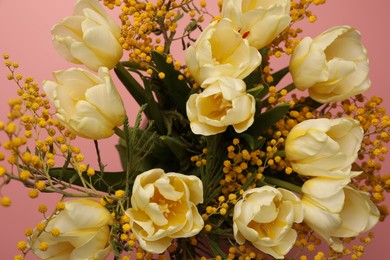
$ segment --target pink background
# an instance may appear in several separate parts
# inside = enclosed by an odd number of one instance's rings
[[[62,18],[71,15],[74,1],[68,0],[13,1],[9,0],[0,0],[0,54],[9,53],[12,61],[18,61],[21,67],[18,71],[25,76],[33,76],[38,83],[45,79],[52,79],[52,70],[66,69],[75,66],[62,60],[54,51],[51,44],[50,28]],[[388,11],[390,5],[388,0],[378,0],[369,3],[365,0],[329,0],[325,6],[311,8],[318,17],[318,21],[314,24],[304,24],[305,35],[315,36],[330,27],[337,25],[351,25],[361,31],[363,41],[368,51],[371,63],[371,78],[373,86],[368,95],[379,95],[385,99],[385,105],[390,112],[390,92],[386,87],[390,86],[390,78],[388,74],[388,63],[390,56],[389,16]],[[46,203],[51,211],[57,201],[58,196],[51,194],[41,194],[38,199],[31,200],[27,195],[28,190],[23,188],[20,184],[15,182],[0,191],[2,195],[11,197],[13,205],[9,208],[0,207],[0,259],[13,259],[14,255],[18,254],[16,247],[17,242],[24,239],[24,228],[33,227],[43,218],[37,210],[38,205]],[[366,247],[366,253],[363,259],[386,259],[389,244],[387,240],[390,229],[390,223],[381,223],[374,229],[376,236],[372,245]],[[6,121],[5,115],[8,111],[7,102],[8,98],[15,96],[15,84],[5,79],[8,72],[5,66],[0,65],[0,86],[1,90],[0,103],[0,120]],[[120,169],[118,157],[113,146],[116,142],[116,138],[110,138],[101,142],[103,153],[102,158],[108,166],[107,170],[116,170]],[[124,88],[118,82],[117,86],[125,102],[130,122],[134,119],[136,108]],[[86,155],[88,150],[93,148],[92,142],[79,140],[79,144]],[[383,169],[384,174],[390,163],[390,155]],[[87,157],[87,161],[93,164],[95,160]],[[30,253],[27,259],[36,259]],[[0,143],[4,142],[4,136],[0,136]],[[209,1],[211,6],[214,1]],[[389,200],[386,205],[390,205]]]

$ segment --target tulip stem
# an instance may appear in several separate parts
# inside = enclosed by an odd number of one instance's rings
[[[300,186],[293,184],[289,182],[285,181],[272,177],[268,176],[264,176],[264,178],[262,181],[268,184],[275,185],[275,186],[287,189],[291,191],[302,195],[303,193]]]
[[[121,129],[117,127],[114,127],[114,131],[117,136],[123,139],[127,138],[125,136],[125,135],[124,131]]]

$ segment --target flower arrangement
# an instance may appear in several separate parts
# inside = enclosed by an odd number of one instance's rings
[[[41,259],[105,259],[111,254],[126,260],[134,253],[136,259],[250,259],[285,258],[292,251],[314,251],[321,239],[330,246],[329,257],[334,258],[350,255],[354,258],[362,257],[363,252],[360,246],[348,246],[351,240],[368,231],[386,217],[387,212],[381,205],[389,188],[389,177],[379,175],[380,164],[387,149],[385,145],[389,140],[390,119],[380,104],[381,98],[366,98],[363,94],[370,86],[368,57],[357,30],[348,26],[334,27],[315,37],[298,38],[300,31],[293,26],[306,17],[313,22],[315,17],[308,8],[326,1],[301,1],[279,0],[266,2],[243,0],[220,0],[220,14],[208,14],[205,1],[116,1],[78,0],[73,13],[52,28],[53,44],[60,55],[70,62],[86,66],[54,72],[54,80],[42,82],[43,92],[32,78],[17,74],[18,64],[11,61],[9,55],[4,55],[6,65],[10,71],[8,78],[18,84],[17,98],[9,100],[10,110],[7,122],[0,122],[0,130],[9,138],[1,143],[0,189],[11,181],[20,181],[28,188],[30,197],[34,198],[41,192],[52,192],[63,195],[56,209],[34,228],[26,230],[26,240],[17,243],[21,254],[14,259],[22,259],[30,251]],[[106,172],[99,150],[99,140],[115,135],[119,137],[117,147],[124,171]],[[136,122],[128,122],[122,99],[111,77],[115,74],[140,106]],[[93,168],[76,145],[75,137],[91,139],[95,143],[98,168]],[[274,72],[272,66],[272,57],[288,56],[289,66]],[[110,8],[121,7],[121,26],[111,19],[104,6]],[[185,54],[185,64],[181,64],[171,52],[182,44]],[[10,206],[10,198],[1,193],[1,205]],[[317,251],[315,259],[325,259],[324,252]],[[367,244],[373,235],[369,234],[360,239]],[[293,82],[284,86],[288,73]],[[48,208],[42,207],[40,211],[45,214]]]

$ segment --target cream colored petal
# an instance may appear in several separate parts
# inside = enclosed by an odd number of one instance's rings
[[[105,116],[107,120],[111,121],[113,125],[119,126],[123,124],[125,117],[125,111],[124,107],[123,102],[112,81],[108,73],[108,69],[102,67],[98,70],[100,75],[104,81],[104,84],[94,86],[86,91],[85,94],[86,100],[97,108],[101,114]]]
[[[110,231],[108,225],[100,228],[94,229],[89,229],[76,231],[62,234],[58,237],[58,241],[67,242],[71,243],[74,248],[71,254],[71,260],[74,255],[79,256],[84,254],[87,258],[77,258],[80,259],[88,259],[87,256],[91,257],[100,250],[104,249],[108,246],[108,242],[110,237]]]
[[[353,237],[372,228],[378,221],[380,215],[379,211],[374,204],[370,199],[368,195],[352,188],[347,186],[344,190],[345,194],[345,203],[343,209],[340,214],[341,219],[343,220],[343,224],[341,228],[331,234],[332,236],[339,237]]]
[[[164,252],[172,243],[173,238],[165,237],[163,238],[155,241],[151,241],[143,239],[139,237],[135,234],[137,238],[137,240],[142,248],[143,249],[147,252],[149,252],[155,254],[160,254]]]
[[[53,102],[54,100],[54,92],[59,85],[58,83],[53,81],[45,80],[42,84],[43,89],[49,99]]]
[[[193,78],[200,84],[203,82],[201,81],[200,80],[199,71],[199,67],[197,58],[197,54],[195,48],[192,46],[191,46],[187,48],[185,52],[185,59],[186,65]]]
[[[66,92],[66,95],[70,96],[72,99],[76,101],[81,99],[85,99],[85,91],[97,84],[101,84],[102,82],[97,76],[88,71],[81,68],[72,68],[65,71],[56,71],[52,74],[54,74],[56,80]]]
[[[196,205],[202,203],[203,203],[203,184],[201,180],[197,177],[193,175],[185,175],[177,173],[171,172],[167,173],[166,172],[166,176],[170,178],[172,177],[177,178],[184,182],[188,188],[189,194],[189,200]]]
[[[71,17],[67,17],[57,24],[52,27],[51,32],[53,36],[56,36],[61,38],[65,37],[69,37],[75,39],[76,41],[80,41],[82,39],[82,35],[81,24],[85,19],[85,17],[79,16],[69,16]]]
[[[294,244],[296,240],[297,236],[296,232],[294,230],[290,229],[286,236],[284,236],[283,240],[279,241],[277,245],[271,247],[265,246],[264,246],[260,243],[254,243],[254,246],[265,253],[269,254],[275,258],[278,259],[283,259],[286,254],[290,251]]]
[[[38,258],[43,260],[47,259],[54,260],[69,260],[70,255],[72,251],[74,248],[70,243],[64,242],[65,243],[61,243],[51,244],[49,247],[46,251],[42,251],[38,249],[38,246],[33,248],[34,252],[34,253]],[[45,243],[48,240],[44,240]]]
[[[245,14],[244,18],[246,19],[241,22],[244,24],[248,24],[252,23],[252,25],[249,29],[244,27],[243,31],[249,30],[249,34],[246,38],[249,42],[251,46],[255,47],[256,49],[260,49],[266,46],[274,40],[289,24],[291,20],[291,16],[282,14],[280,15],[274,15],[266,13],[261,20],[258,19],[261,14],[259,16],[258,12],[251,12],[250,15],[254,17],[249,18],[249,13]],[[246,21],[251,20],[253,21]]]
[[[291,57],[290,64],[290,71],[292,75],[295,86],[300,90],[304,90],[311,87],[316,84],[327,80],[329,76],[327,65],[326,57],[323,51],[320,47],[313,43],[311,38],[305,37],[295,49]]]
[[[88,19],[82,23],[83,33],[83,39],[88,47],[94,50],[102,59],[107,59],[103,62],[111,62],[116,64],[122,56],[123,52],[122,48],[117,39],[112,32],[112,31],[105,27],[104,26],[96,25]],[[112,66],[106,65],[106,67],[114,67]]]
[[[211,125],[199,122],[191,122],[190,125],[192,132],[195,134],[206,136],[214,135],[220,133],[225,132],[227,128],[227,126],[215,127]]]
[[[76,106],[76,110],[74,115],[69,119],[69,124],[72,129],[77,132],[79,136],[95,140],[104,138],[108,138],[114,134],[114,130],[113,129],[115,125],[108,121],[104,116],[99,113],[97,109],[90,104],[85,101],[79,101]]]
[[[347,32],[352,28],[348,26],[336,26],[327,30],[319,35],[315,38],[314,39],[315,44],[319,46],[320,46],[321,49],[324,50],[330,45],[339,37]]]
[[[88,228],[98,227],[111,224],[112,222],[112,218],[110,212],[103,206],[98,202],[93,200],[87,199],[80,199],[78,200],[72,200],[65,203],[65,208],[66,212],[70,217],[75,224],[76,222],[79,227]]]
[[[283,198],[284,201],[288,201],[292,203],[292,205],[294,213],[294,222],[297,223],[301,223],[303,220],[304,216],[304,212],[302,203],[300,198],[296,195],[290,191],[282,188],[278,188],[278,191],[282,194]]]
[[[161,178],[154,182],[154,186],[157,188],[161,195],[165,198],[173,201],[177,201],[182,198],[185,194],[184,191],[179,191],[171,184],[171,180],[169,179],[176,179],[174,180],[180,179],[176,177],[178,176],[167,175],[169,176],[165,175],[165,178]],[[181,187],[184,184],[180,181]],[[172,176],[174,178],[169,178]],[[183,189],[183,187],[179,188]]]
[[[318,207],[306,200],[305,195],[302,200],[304,207],[305,216],[303,221],[319,235],[325,239],[331,245],[333,241],[330,234],[340,228],[342,224],[342,221],[338,215],[339,214],[329,212]]]
[[[317,177],[305,181],[302,187],[302,192],[318,199],[324,199],[336,196],[341,199],[334,200],[338,204],[342,204],[338,206],[334,205],[328,208],[332,208],[336,210],[336,208],[341,208],[344,203],[343,189],[350,181],[350,179],[337,179],[321,177]]]
[[[147,215],[142,211],[138,211],[131,208],[126,211],[126,215],[130,217],[131,220],[130,223],[132,231],[135,234],[140,234],[137,236],[141,236],[145,238],[153,237],[154,233],[155,235],[156,229],[154,224],[150,219],[148,215]]]

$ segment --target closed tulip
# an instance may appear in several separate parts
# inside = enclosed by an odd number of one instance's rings
[[[110,239],[110,226],[112,223],[112,218],[110,212],[98,202],[86,199],[81,199],[65,202],[65,208],[47,221],[47,225],[44,232],[40,233],[36,230],[29,241],[29,246],[38,257],[45,260],[64,259],[76,260],[85,259],[94,260],[92,259],[104,260],[111,251],[111,247],[109,243]],[[39,247],[41,242],[47,243],[48,247],[47,251],[40,250]]]
[[[241,34],[237,31],[233,23],[228,19],[224,19],[214,22],[207,26],[196,41],[194,46],[190,46],[186,51],[186,64],[193,78],[200,84],[209,77],[227,76],[242,79],[249,75],[255,69],[261,64],[261,56],[257,49],[249,46],[247,40],[242,38]]]
[[[340,238],[354,237],[369,230],[376,225],[379,220],[380,213],[376,206],[370,199],[367,193],[355,189],[348,185],[350,181],[350,178],[342,179],[333,179],[321,177],[316,177],[305,182],[302,188],[303,194],[302,201],[305,210],[304,218],[304,222],[318,234],[325,239],[334,250],[340,252],[344,249]],[[351,173],[351,176],[355,176],[360,173]]]
[[[60,55],[68,61],[75,63],[83,64],[92,70],[98,71],[99,67],[106,67],[111,69],[116,65],[123,55],[123,51],[119,40],[121,33],[120,27],[108,15],[97,0],[79,0],[75,7],[73,16],[68,17],[63,20],[52,28],[53,42],[55,48]]]
[[[367,91],[371,85],[369,77],[369,63],[366,50],[362,44],[359,32],[348,26],[338,26],[328,30],[313,39],[309,37],[304,38],[295,49],[291,57],[290,64],[290,70],[295,86],[302,91],[308,89],[310,97],[321,103],[340,101],[353,96]]]
[[[254,121],[255,107],[255,100],[253,96],[245,91],[246,86],[242,80],[228,77],[220,77],[216,78],[208,78],[202,85],[204,91],[199,94],[192,94],[187,102],[187,114],[193,133],[207,136],[217,134],[225,131],[229,125],[233,126],[236,132],[241,133],[250,127]]]
[[[312,119],[303,121],[291,129],[286,139],[285,147],[286,157],[290,162],[294,171],[302,175],[311,176],[319,176],[341,178],[345,178],[350,172],[352,164],[357,158],[363,137],[363,130],[357,120],[346,118],[330,119],[322,118],[320,119]]]
[[[289,25],[291,20],[290,13],[290,0],[270,0],[266,1],[242,0],[223,0],[222,11],[221,17],[228,18],[233,21],[244,38],[248,40],[249,44],[257,49],[265,47],[269,44]]]
[[[44,81],[43,86],[44,90],[55,106],[56,110],[56,117],[71,131],[82,137],[90,139],[100,139],[110,137],[114,132],[114,127],[122,125],[125,117],[125,111],[122,100],[113,83],[107,68],[100,68],[98,76],[80,68],[75,68],[64,71],[58,71],[54,72],[55,81]]]

